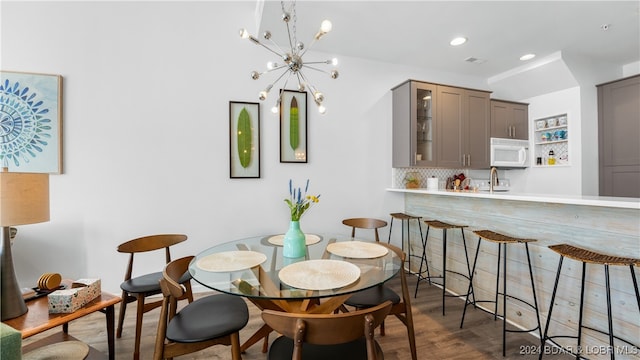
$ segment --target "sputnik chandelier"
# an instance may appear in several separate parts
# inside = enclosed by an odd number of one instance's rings
[[[282,70],[281,74],[270,84],[263,90],[259,94],[259,100],[264,101],[275,84],[286,76],[282,89],[286,89],[287,85],[292,76],[298,82],[298,91],[305,91],[308,89],[312,95],[320,113],[323,114],[327,111],[323,104],[324,96],[308,79],[302,69],[307,69],[322,72],[328,74],[332,79],[336,79],[339,74],[337,70],[326,71],[314,66],[320,64],[337,66],[337,59],[333,59],[322,61],[303,62],[303,56],[315,43],[332,29],[332,23],[328,20],[324,20],[321,24],[320,30],[316,33],[310,46],[305,48],[304,43],[297,41],[296,28],[296,23],[297,19],[295,5],[295,0],[291,3],[289,12],[285,8],[284,1],[281,1],[282,13],[282,19],[286,26],[289,39],[289,43],[290,49],[284,50],[277,45],[271,38],[271,32],[267,30],[263,33],[263,38],[270,43],[271,47],[265,44],[255,37],[249,34],[246,29],[240,29],[240,35],[243,39],[247,39],[255,44],[263,47],[272,53],[278,56],[283,63],[271,62],[267,62],[267,68],[264,72],[252,71],[251,74],[252,79],[257,80],[263,75],[275,71]],[[282,99],[281,93],[272,109],[272,113],[278,113],[280,104]]]

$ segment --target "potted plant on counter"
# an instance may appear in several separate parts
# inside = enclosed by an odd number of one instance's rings
[[[410,172],[409,174],[408,172],[405,178],[405,187],[409,189],[415,189],[420,187],[420,178],[418,174],[414,172]]]

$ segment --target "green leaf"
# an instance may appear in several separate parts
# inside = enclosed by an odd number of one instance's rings
[[[243,108],[240,113],[238,118],[237,125],[237,147],[238,155],[240,163],[243,168],[247,168],[251,161],[252,137],[251,123],[249,114],[245,108]]]
[[[293,150],[297,149],[299,145],[299,119],[298,106],[297,101],[295,97],[293,97],[290,104],[290,145]]]

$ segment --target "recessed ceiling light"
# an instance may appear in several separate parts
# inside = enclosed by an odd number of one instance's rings
[[[521,62],[522,61],[526,61],[532,59],[537,55],[534,54],[527,54],[520,57]]]
[[[458,46],[464,44],[467,40],[467,38],[463,37],[457,37],[450,41],[450,45],[454,46]]]

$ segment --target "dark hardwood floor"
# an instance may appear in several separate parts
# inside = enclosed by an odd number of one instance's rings
[[[464,329],[459,328],[464,300],[453,298],[447,298],[446,316],[442,316],[440,288],[422,283],[417,298],[412,300],[418,359],[538,359],[537,353],[530,354],[539,344],[539,339],[527,333],[507,333],[507,357],[502,357],[502,325],[500,321],[494,321],[492,315],[468,306]],[[107,345],[104,315],[99,312],[72,322],[69,327],[70,334],[107,354]],[[406,329],[402,323],[393,316],[386,319],[386,336],[376,336],[384,351],[386,360],[401,360],[410,359]],[[128,306],[122,338],[116,340],[116,359],[132,359],[135,328],[135,304]],[[152,359],[159,309],[145,314],[141,350],[141,359]],[[201,352],[183,356],[178,359],[231,359],[230,348],[223,346],[216,346]],[[251,316],[249,323],[241,333],[241,341],[245,340],[263,324],[256,306],[249,304]],[[264,360],[268,357],[261,352],[261,344],[256,344],[243,355],[243,360]],[[51,330],[24,340],[22,345],[30,343],[61,329]],[[570,359],[571,357],[564,355],[548,355],[543,359]],[[389,281],[390,287],[399,288],[400,284],[396,279]],[[410,292],[413,293],[415,278],[409,276]],[[116,308],[116,317],[120,309]],[[277,335],[272,334],[271,340]],[[207,294],[197,294],[202,297]]]

